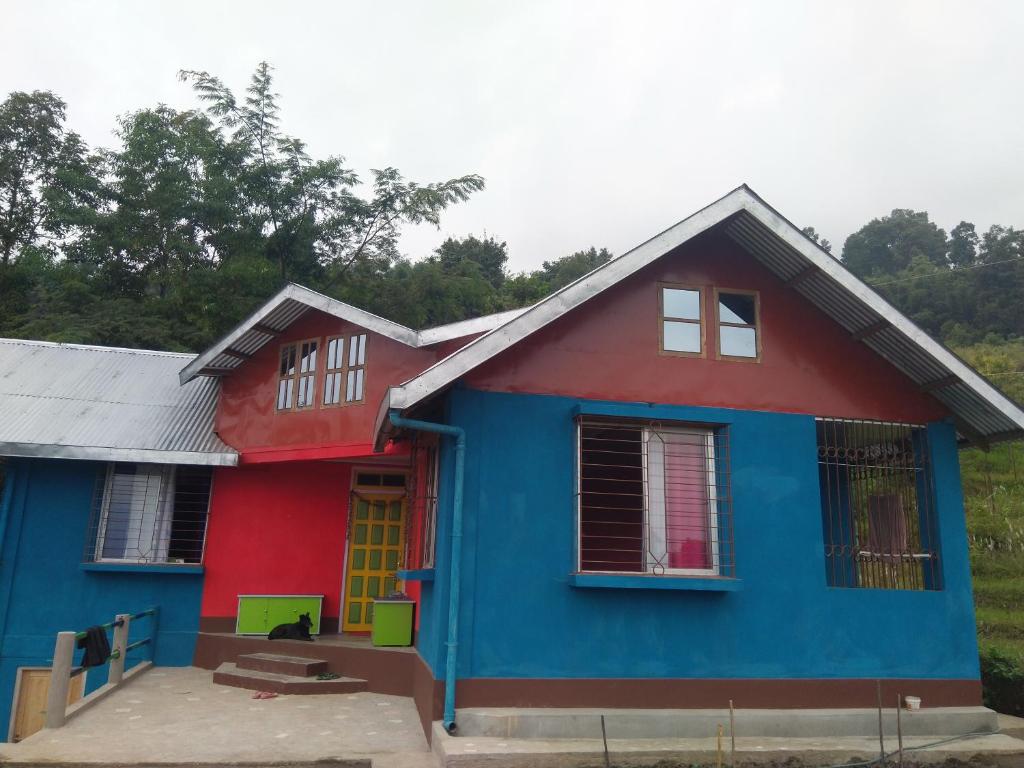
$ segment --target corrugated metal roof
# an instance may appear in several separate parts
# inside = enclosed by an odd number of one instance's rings
[[[219,386],[218,379],[205,378],[180,386],[177,374],[195,355],[8,339],[0,339],[0,455],[215,465],[236,465],[237,454],[213,433]]]
[[[972,441],[985,442],[1024,437],[1024,410],[946,347],[938,343],[808,238],[801,231],[744,185],[623,255],[598,268],[524,311],[521,315],[490,331],[401,385],[391,387],[381,405],[377,418],[378,442],[390,427],[385,419],[388,409],[407,410],[454,383],[462,375],[701,233],[719,228],[779,277],[853,335],[949,407],[962,434]]]
[[[517,309],[457,322],[420,331],[416,331],[348,304],[295,284],[288,284],[226,335],[183,367],[179,376],[182,383],[190,381],[197,376],[215,376],[231,372],[312,308],[353,323],[412,347],[423,347],[466,336],[485,332],[504,324],[527,310]]]

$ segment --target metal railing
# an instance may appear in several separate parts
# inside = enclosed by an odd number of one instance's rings
[[[155,655],[155,649],[158,626],[159,608],[153,607],[135,614],[117,614],[113,621],[98,626],[105,630],[113,630],[111,652],[105,663],[108,667],[107,683],[77,704],[76,713],[86,701],[93,702],[113,691],[124,681],[127,656],[133,650],[149,645],[152,659]],[[88,633],[84,631],[63,631],[58,633],[54,650],[44,728],[57,728],[63,726],[68,718],[68,696],[71,680],[86,669],[74,666],[74,657],[77,641],[86,637]],[[149,636],[129,643],[129,633],[132,621],[150,617]]]

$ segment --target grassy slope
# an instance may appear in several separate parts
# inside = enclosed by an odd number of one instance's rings
[[[971,555],[979,642],[982,648],[993,647],[1016,656],[1024,666],[1024,442],[998,444],[987,452],[970,448],[960,453]],[[1024,370],[1024,340],[996,345],[979,345],[958,351],[982,371],[1000,373]],[[1024,375],[994,375],[991,380],[1019,402],[1024,402]]]

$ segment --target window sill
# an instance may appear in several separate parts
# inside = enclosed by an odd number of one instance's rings
[[[574,587],[586,588],[637,589],[703,591],[737,591],[743,587],[740,579],[717,577],[663,576],[632,574],[575,573],[569,575],[569,584]]]
[[[100,562],[87,562],[80,564],[80,570],[96,572],[117,572],[130,573],[200,575],[204,573],[204,566],[199,564],[151,564]]]
[[[423,568],[425,569],[399,570],[396,573],[397,578],[407,581],[432,582],[435,577],[435,568]]]

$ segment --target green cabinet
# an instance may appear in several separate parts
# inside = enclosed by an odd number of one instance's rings
[[[296,622],[300,614],[309,613],[313,625],[310,630],[311,634],[316,635],[320,633],[320,625],[323,595],[239,595],[236,634],[266,635],[277,625]]]
[[[378,599],[373,602],[372,629],[371,638],[373,646],[412,646],[415,605],[413,601]]]

